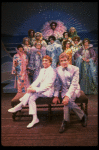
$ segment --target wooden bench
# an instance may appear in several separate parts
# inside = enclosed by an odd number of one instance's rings
[[[56,104],[52,104],[53,97],[49,98],[50,97],[44,98],[40,97],[36,100],[37,108],[48,108],[48,112],[49,120],[50,120],[52,115],[51,114],[51,108],[61,107],[65,106],[61,103],[59,104],[54,105]],[[83,91],[81,91],[81,96],[78,98],[76,98],[75,103],[79,103],[78,104],[88,117],[88,99],[86,95],[85,95]],[[24,113],[22,113],[22,112],[23,109],[27,109],[30,107],[27,105],[25,106],[23,106],[22,109],[22,110],[21,110],[17,112],[12,114],[12,117],[15,122],[15,118],[17,117],[21,117],[19,118],[23,117],[27,117],[31,116],[27,114],[28,115],[24,115]],[[18,100],[26,93],[17,93],[13,99],[11,101],[11,106],[13,107],[17,105],[20,101]],[[62,103],[62,99],[60,96],[59,98]]]

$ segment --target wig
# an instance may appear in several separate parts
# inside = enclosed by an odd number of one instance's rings
[[[28,35],[30,38],[30,33],[33,32],[33,36],[34,38],[35,31],[33,29],[29,29],[28,31]]]

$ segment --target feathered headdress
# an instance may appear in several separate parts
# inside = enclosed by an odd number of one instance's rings
[[[54,21],[52,20],[48,22],[47,22],[44,24],[42,30],[41,28],[42,36],[45,37],[43,38],[48,40],[48,37],[52,35],[56,37],[56,39],[61,38],[63,37],[63,33],[68,29],[64,26],[64,23],[58,20]],[[56,22],[57,24],[56,28],[55,29],[55,30],[52,29],[50,25],[52,22]]]

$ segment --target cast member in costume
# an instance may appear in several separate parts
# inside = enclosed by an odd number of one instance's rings
[[[46,48],[47,44],[45,40],[43,40],[42,33],[38,32],[36,32],[35,35],[35,39],[33,43],[33,47],[36,43],[41,43],[44,48],[45,46]]]
[[[24,47],[24,51],[28,57],[28,61],[30,59],[31,49],[30,43],[30,39],[28,37],[24,37],[23,39],[23,43],[22,46]]]
[[[49,36],[53,35],[54,37],[55,35],[56,40],[63,37],[63,33],[68,29],[65,27],[63,22],[59,21],[55,20],[57,21],[50,21],[45,23],[41,31],[44,38],[44,39],[48,40]]]
[[[67,40],[63,42],[63,49],[65,53],[69,56],[69,61],[68,59],[70,65],[71,63],[72,65],[72,51],[70,45],[71,47],[71,42],[68,40]]]
[[[49,40],[51,44],[52,45],[48,45],[46,48],[46,54],[50,56],[52,59],[52,67],[55,68],[56,68],[59,61],[59,55],[63,52],[62,47],[59,43],[58,45],[55,41],[57,39],[53,36],[51,36],[50,35]]]
[[[13,60],[12,73],[13,74],[16,76],[15,81],[15,86],[13,87],[17,88],[18,92],[24,92],[22,93],[26,92],[27,89],[30,84],[27,71],[28,59],[27,55],[24,53],[23,47],[22,45],[18,45],[17,50],[16,48],[17,53],[13,56]]]
[[[72,64],[75,65],[74,58],[75,51],[76,53],[82,46],[82,40],[80,40],[80,37],[76,36],[73,37],[72,45],[71,50],[72,48]]]
[[[29,29],[28,31],[28,35],[30,40],[30,45],[33,46],[33,43],[35,39],[34,35],[35,37],[35,31],[33,29]]]
[[[43,66],[42,65],[42,59],[45,54],[46,56],[46,48],[41,45],[43,44],[39,43],[35,43],[35,47],[34,45],[31,49],[32,51],[30,56],[30,60],[28,66],[28,68],[31,75],[32,73],[32,81],[31,82],[35,81],[39,74],[40,70]]]
[[[72,40],[69,36],[69,33],[67,31],[63,33],[62,44],[63,46],[63,42],[67,40],[69,40],[72,44]]]
[[[73,27],[72,26],[69,30],[69,37],[72,38],[75,36],[78,36],[77,33],[76,29]]]
[[[74,54],[75,65],[78,67],[79,67],[80,73],[80,81],[81,91],[82,89],[85,93],[86,94],[97,94],[97,79],[96,81],[97,73],[96,67],[97,63],[97,56],[92,44],[90,44],[90,40],[87,38],[86,37],[83,41],[83,47],[78,51]]]

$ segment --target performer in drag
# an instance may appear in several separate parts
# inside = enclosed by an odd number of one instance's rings
[[[63,33],[68,29],[65,27],[63,22],[59,21],[55,20],[57,21],[50,21],[45,23],[41,31],[42,33],[43,38],[47,40],[48,40],[49,36],[53,36],[51,35],[55,36],[56,40],[63,37]]]

